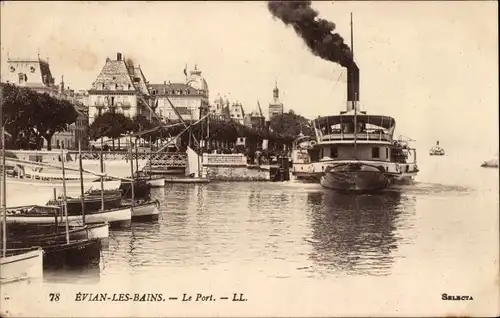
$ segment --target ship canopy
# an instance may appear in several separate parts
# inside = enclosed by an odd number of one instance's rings
[[[361,113],[356,115],[356,122],[362,122],[366,124],[380,127],[384,129],[393,129],[396,123],[394,118],[389,116],[377,115],[369,115]],[[315,121],[317,127],[335,125],[347,123],[354,123],[354,119],[355,115],[350,112],[345,114],[330,116],[318,117]]]

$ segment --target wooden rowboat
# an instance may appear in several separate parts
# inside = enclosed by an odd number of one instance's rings
[[[43,275],[43,250],[38,247],[33,248],[15,249],[6,249],[6,257],[0,257],[0,283],[4,284],[21,280],[41,278]]]

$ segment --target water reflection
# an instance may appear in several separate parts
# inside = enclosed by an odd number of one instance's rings
[[[100,280],[101,270],[102,265],[98,264],[94,264],[96,265],[84,266],[76,268],[53,270],[44,270],[43,277],[43,282],[48,283],[67,283],[70,281],[78,282],[78,284],[98,284]]]
[[[308,240],[314,249],[310,254],[310,258],[319,266],[332,271],[339,271],[351,274],[388,275],[394,261],[393,252],[397,249],[399,241],[396,231],[397,221],[403,211],[407,206],[403,207],[401,193],[392,191],[379,194],[363,194],[357,195],[340,193],[328,191],[324,192],[309,193],[307,199],[312,211],[311,219],[312,237]],[[405,205],[413,201],[404,199]]]

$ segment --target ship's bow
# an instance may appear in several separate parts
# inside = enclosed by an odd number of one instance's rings
[[[381,190],[387,187],[390,182],[384,171],[375,166],[359,163],[347,163],[345,164],[340,164],[329,166],[325,169],[325,173],[321,179],[320,183],[323,187],[334,190],[343,191],[374,191]]]

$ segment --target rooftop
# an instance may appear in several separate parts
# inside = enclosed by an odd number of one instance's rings
[[[204,95],[204,93],[199,91],[187,84],[181,83],[165,83],[163,84],[152,84],[148,85],[150,92],[154,95],[160,95],[158,96],[167,95],[167,96],[174,95]]]

